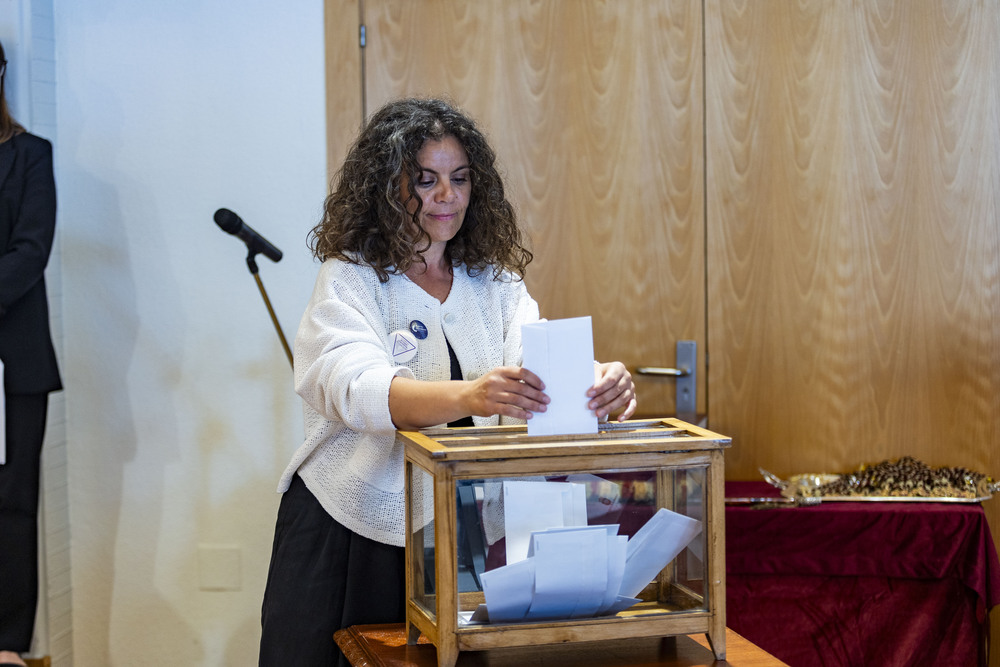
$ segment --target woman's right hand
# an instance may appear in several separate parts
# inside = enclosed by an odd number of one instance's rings
[[[473,381],[468,381],[464,396],[469,413],[476,416],[485,416],[500,415],[520,419],[529,419],[537,412],[544,412],[551,399],[544,393],[544,385],[538,376],[526,369],[514,366],[498,367]]]

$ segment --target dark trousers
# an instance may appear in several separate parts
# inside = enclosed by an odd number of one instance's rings
[[[348,664],[336,646],[332,635],[339,629],[358,624],[403,622],[405,618],[405,591],[404,548],[382,544],[353,533],[331,518],[297,475],[280,502],[269,570],[262,608],[262,635],[259,658],[259,667],[294,666],[299,667],[329,667]]]
[[[0,583],[0,649],[26,653],[30,648],[36,612],[38,591],[38,514],[41,448],[44,436],[47,407],[47,394],[21,395],[12,394],[5,397],[6,443],[6,464],[0,466]]]

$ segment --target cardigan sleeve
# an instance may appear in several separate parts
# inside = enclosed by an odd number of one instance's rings
[[[539,321],[539,309],[538,305],[528,292],[523,280],[513,280],[505,285],[509,291],[508,297],[504,302],[504,364],[520,366],[523,358],[521,329],[523,324]]]
[[[295,339],[294,367],[296,391],[309,406],[326,419],[340,421],[356,432],[390,433],[395,430],[388,406],[389,386],[394,376],[414,377],[407,367],[394,365],[386,348],[386,332],[373,290],[378,288],[367,282],[361,273],[339,262],[326,262],[320,271],[312,298],[305,311]]]

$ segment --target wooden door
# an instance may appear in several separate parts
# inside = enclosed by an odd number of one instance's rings
[[[676,340],[695,340],[699,348],[698,376],[705,378],[705,302],[701,0],[680,0],[536,2],[528,0],[365,0],[360,7],[353,2],[327,0],[331,162],[335,169],[360,122],[362,102],[369,114],[391,98],[409,96],[448,96],[478,119],[490,137],[504,167],[512,199],[531,238],[535,259],[527,271],[527,285],[548,319],[592,315],[596,355],[603,360],[619,359],[629,366],[674,366]],[[662,416],[675,412],[673,379],[636,377],[641,414]],[[358,16],[362,14],[367,44],[359,58],[355,55]],[[698,383],[698,410],[705,411],[705,382]],[[365,74],[355,79],[354,67]]]
[[[711,428],[735,438],[727,457],[727,476],[737,479],[758,479],[758,465],[780,474],[849,471],[860,465],[911,454],[933,465],[961,466],[1000,477],[1000,99],[1000,6],[975,0],[739,2],[707,0],[705,13],[706,130]],[[1000,498],[983,503],[995,540],[1000,536]],[[1000,633],[1000,616],[992,615],[992,634]],[[990,665],[1000,665],[1000,651],[992,650]]]
[[[939,465],[960,465],[1000,475],[1000,271],[1000,128],[999,10],[995,4],[971,1],[894,3],[858,2],[739,3],[713,0],[706,11],[707,148],[712,426],[743,443],[729,459],[730,470],[752,478],[758,464],[798,472],[850,469],[857,464],[910,454]]]

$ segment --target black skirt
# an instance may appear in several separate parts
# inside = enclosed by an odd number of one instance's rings
[[[358,624],[401,623],[405,621],[405,549],[376,542],[352,532],[330,517],[297,474],[280,501],[271,559],[262,608],[262,634],[259,658],[259,666],[331,667],[348,665],[334,642],[333,635],[339,629]]]

